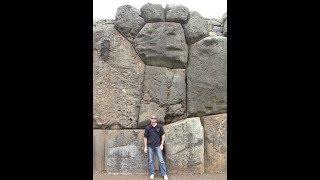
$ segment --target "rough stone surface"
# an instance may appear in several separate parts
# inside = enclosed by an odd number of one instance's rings
[[[115,28],[121,32],[130,42],[132,42],[134,38],[145,24],[145,23],[144,19],[140,16],[140,11],[134,7],[130,5],[123,5],[125,6],[120,6],[117,10],[115,20]]]
[[[169,108],[167,114],[165,118],[165,122],[168,123],[174,122],[187,117],[186,114],[186,81],[185,70],[183,69],[175,69],[173,70],[174,74],[172,80],[172,84],[169,89],[168,102]]]
[[[158,122],[162,124],[176,120],[186,117],[186,94],[185,69],[172,69],[164,67],[146,66],[145,70],[145,74],[143,90],[139,120],[138,125],[139,128],[144,128],[145,125],[149,123],[149,119],[151,115],[155,114],[158,118]],[[170,109],[168,113],[168,108]]]
[[[227,114],[216,114],[218,115],[205,116],[203,117],[202,122],[204,128],[204,132],[205,158],[205,172],[214,174],[217,173],[226,173],[227,171]]]
[[[139,118],[138,125],[139,128],[143,128],[148,124],[150,123],[150,119],[151,115],[155,115],[159,124],[164,124],[165,120],[166,110],[167,112],[167,107],[163,107],[158,105],[158,104],[154,102],[149,102],[151,103],[142,103],[142,106],[141,106]]]
[[[208,37],[190,46],[189,53],[189,62],[188,67],[186,71],[187,77],[187,105],[188,117],[194,116],[198,116],[209,115],[220,113],[225,113],[227,110],[227,38],[222,36],[216,36],[212,37]]]
[[[168,101],[168,95],[169,95],[168,91],[172,83],[172,79],[174,74],[173,70],[168,68],[163,67],[147,66],[146,65],[145,72],[145,76],[143,90],[143,99],[147,102],[153,101],[160,105],[164,105],[168,104],[167,99]]]
[[[202,174],[204,171],[204,138],[203,129],[199,116],[194,118],[190,118],[180,121],[169,124],[164,126],[165,134],[166,132],[165,149],[166,157],[168,168],[170,173],[189,173]]]
[[[103,129],[103,127],[101,125],[97,124],[97,121],[94,117],[93,119],[93,129]]]
[[[169,22],[176,22],[181,23],[183,24],[187,22],[189,13],[189,9],[186,7],[182,5],[169,5],[167,4],[165,8],[166,21]]]
[[[134,40],[133,44],[136,50],[140,55],[142,59],[146,65],[154,66],[158,66],[172,68],[185,68],[186,66],[188,55],[188,47],[185,40],[184,32],[182,27],[180,23],[166,22],[157,22],[155,23],[148,23],[143,27]]]
[[[189,19],[187,23],[183,25],[183,26],[185,33],[186,40],[189,45],[194,43],[207,36],[208,36],[208,25],[206,19],[203,18],[199,13],[195,11],[191,11],[189,15]]]
[[[93,41],[94,45],[93,54],[93,117],[96,121],[97,125],[102,125],[108,129],[131,128],[136,128],[137,126],[143,81],[144,70],[145,66],[131,45],[129,41],[125,38],[116,30],[112,24],[108,24],[100,28],[95,28],[93,34]]]
[[[144,18],[145,22],[161,22],[165,21],[165,16],[164,9],[161,4],[154,4],[148,3],[144,5],[140,8],[141,14],[141,16]]]
[[[104,163],[105,159],[104,152],[105,148],[104,144],[105,138],[105,130],[93,130],[93,173],[95,174],[99,174],[103,172],[105,168]]]
[[[147,154],[145,154],[143,150],[144,146],[144,141],[143,143],[144,135],[144,130],[106,130],[105,149],[105,156],[107,157],[105,161],[105,167],[108,174],[147,174]]]

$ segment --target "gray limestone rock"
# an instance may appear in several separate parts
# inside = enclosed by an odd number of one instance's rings
[[[187,22],[189,13],[189,9],[186,7],[182,5],[171,5],[167,4],[165,8],[166,21],[169,22],[174,22],[181,23],[183,24]]]
[[[208,24],[206,20],[197,12],[193,11],[191,11],[189,15],[189,19],[187,23],[183,25],[184,30],[187,44],[191,45],[192,44],[200,40],[209,35],[208,28]]]
[[[189,53],[189,62],[188,67],[186,71],[187,79],[187,109],[188,117],[194,116],[198,116],[209,115],[220,113],[225,113],[227,110],[227,38],[222,36],[217,36],[213,37],[207,37],[190,46]]]
[[[141,16],[144,18],[145,22],[164,22],[165,20],[165,16],[164,9],[161,4],[154,4],[148,3],[144,5],[140,8],[141,14]]]
[[[204,129],[204,137],[205,153],[205,172],[214,174],[219,173],[226,173],[227,171],[227,114],[218,114],[216,115],[205,116],[202,118],[202,122]]]
[[[132,46],[129,41],[125,38],[116,30],[112,24],[108,24],[100,28],[94,29],[93,36],[94,41],[93,58],[93,117],[96,121],[96,125],[109,129],[130,128],[135,128],[137,127],[140,105],[144,71],[145,65],[139,57]]]
[[[168,167],[170,173],[179,173],[177,174],[185,173],[189,173],[202,174],[204,171],[204,140],[203,127],[199,117],[193,117],[195,118],[190,118],[169,124],[164,126],[164,130],[166,134],[165,145],[166,158]]]
[[[134,40],[133,45],[140,56],[146,65],[152,66],[156,66],[172,68],[185,68],[187,63],[188,53],[188,47],[185,40],[184,32],[182,27],[180,23],[166,22],[157,22],[155,23],[147,23],[141,30]]]
[[[140,15],[140,11],[134,7],[130,5],[123,5],[125,6],[120,6],[117,10],[115,20],[115,28],[120,32],[131,42],[132,42],[135,37],[139,32],[144,25],[145,25],[145,21],[144,20]]]
[[[105,169],[108,174],[147,174],[147,158],[143,150],[144,146],[144,130],[106,130],[105,147]]]
[[[141,105],[139,118],[138,127],[144,128],[146,124],[150,123],[149,119],[151,115],[156,115],[158,119],[158,122],[162,124],[183,118],[186,113],[186,94],[185,69],[172,69],[164,67],[146,66],[145,71],[145,75]]]

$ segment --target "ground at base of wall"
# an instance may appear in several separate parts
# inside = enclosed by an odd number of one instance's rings
[[[175,174],[171,175],[169,174],[168,176],[169,180],[195,180],[193,179],[200,180],[227,180],[227,174],[210,174],[192,175],[179,175]],[[149,179],[149,176],[147,175],[114,175],[102,174],[98,174],[100,175],[95,175],[93,176],[93,180],[134,180],[138,180]],[[158,174],[156,174],[154,180],[161,180],[164,178]]]

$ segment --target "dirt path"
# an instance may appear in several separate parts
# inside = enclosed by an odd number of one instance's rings
[[[201,175],[168,175],[169,179],[170,180],[227,180],[227,176],[226,174],[222,175],[214,175],[208,174],[205,174]],[[146,175],[115,175],[99,174],[101,175],[97,175],[93,176],[93,180],[148,180],[150,176]],[[154,180],[161,180],[164,178],[157,174],[156,173]]]

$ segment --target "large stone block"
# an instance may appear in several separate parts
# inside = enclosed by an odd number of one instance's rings
[[[93,173],[95,174],[99,174],[103,172],[105,168],[104,169],[105,159],[105,153],[104,155],[105,147],[104,143],[105,139],[105,130],[93,130]]]
[[[164,128],[166,134],[165,143],[165,151],[168,168],[170,173],[183,173],[202,174],[204,171],[204,138],[203,129],[199,116],[194,118],[190,118],[169,124],[165,125]]]
[[[144,151],[144,130],[106,130],[105,149],[105,169],[108,174],[147,174],[147,155]]]
[[[154,114],[156,115],[160,124],[167,123],[181,119],[186,117],[186,94],[185,69],[172,69],[164,67],[146,66],[145,71],[145,75],[143,88],[143,92],[140,111],[138,126],[139,128],[143,128],[150,123],[149,120],[150,116]]]
[[[217,173],[226,173],[227,171],[227,114],[216,114],[218,115],[204,116],[202,119],[202,121],[204,129],[204,135],[205,139],[204,143],[205,147],[205,172],[210,173],[216,174]]]
[[[202,17],[199,13],[195,11],[191,11],[190,13],[188,22],[185,24],[183,26],[185,32],[186,42],[190,45],[202,39],[207,36],[209,36],[208,28],[208,24],[205,18]]]
[[[97,125],[108,129],[131,128],[136,128],[138,120],[144,72],[145,65],[141,60],[128,40],[121,35],[114,27],[112,24],[107,24],[99,28],[95,28],[93,34],[93,41],[94,45],[93,54],[93,115]]]
[[[189,58],[188,67],[186,71],[187,79],[187,100],[188,108],[187,112],[189,117],[194,116],[213,115],[211,114],[225,113],[227,110],[227,38],[222,36],[216,36],[214,37],[207,37],[190,46],[189,53]]]
[[[136,50],[139,54],[146,65],[154,66],[158,66],[172,68],[185,68],[187,63],[188,53],[188,47],[185,38],[183,29],[181,24],[172,22],[158,22],[156,23],[148,23],[143,27],[134,40],[133,44]]]
[[[169,22],[174,22],[181,23],[183,24],[187,22],[189,13],[189,9],[186,7],[182,5],[171,5],[167,4],[165,8],[166,21]]]
[[[140,8],[141,14],[141,16],[144,18],[145,22],[161,22],[165,21],[165,16],[164,9],[161,4],[154,4],[148,3],[144,5]]]
[[[122,5],[124,6],[120,6],[117,10],[115,20],[115,28],[119,31],[131,42],[132,42],[135,37],[141,29],[145,24],[145,22],[143,18],[142,18],[139,10],[134,7],[130,5]]]

